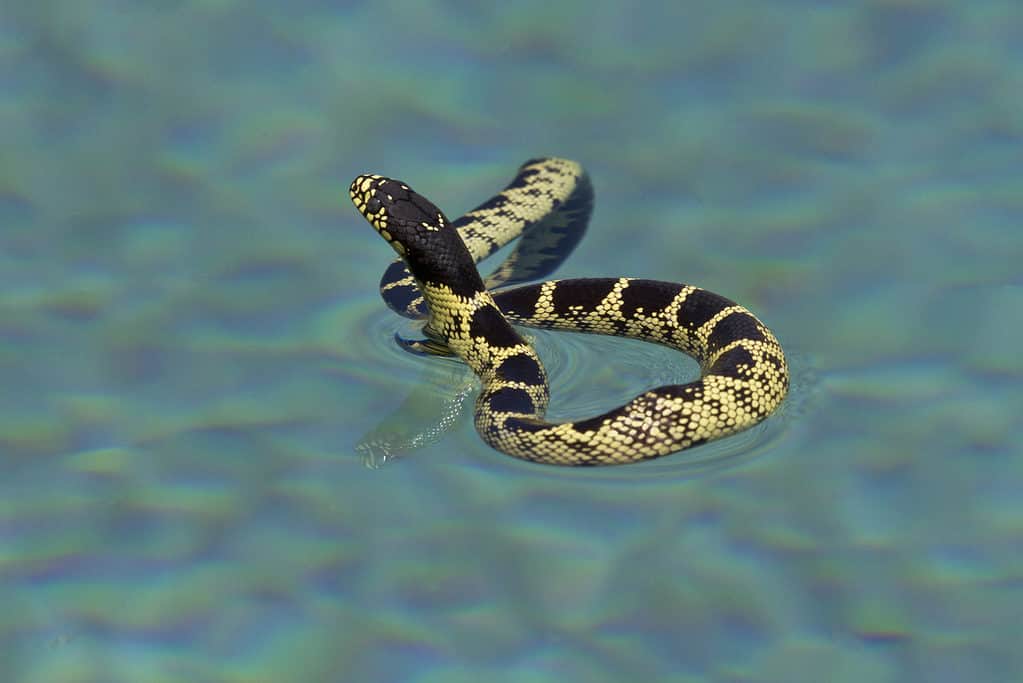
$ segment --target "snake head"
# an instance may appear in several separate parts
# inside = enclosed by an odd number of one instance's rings
[[[403,253],[397,246],[417,237],[420,233],[437,232],[447,226],[447,221],[442,212],[428,200],[415,192],[405,183],[377,175],[360,175],[352,183],[349,190],[350,196],[357,209],[373,226],[399,253]]]
[[[365,174],[357,177],[349,188],[350,198],[359,212],[405,261],[413,275],[423,281],[443,283],[467,279],[470,287],[482,286],[472,258],[458,233],[443,214],[434,204],[402,182],[381,176]]]

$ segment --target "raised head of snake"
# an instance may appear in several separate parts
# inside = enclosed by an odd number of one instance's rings
[[[505,318],[484,285],[471,255],[458,232],[436,206],[401,182],[374,175],[361,175],[350,186],[350,195],[357,209],[402,258],[418,283],[430,312],[424,332],[462,358],[477,375],[483,377],[485,387],[478,402],[497,401],[496,405],[507,407],[513,401],[517,415],[532,418],[541,416],[546,408],[548,397],[546,375],[539,358]],[[501,393],[509,378],[497,370],[515,356],[508,366],[530,378],[530,389],[516,388],[514,401],[509,400],[507,391]]]
[[[485,289],[473,259],[459,235],[444,215],[434,204],[402,182],[377,175],[360,175],[352,183],[349,189],[350,196],[357,209],[404,260],[413,276],[421,283],[443,283],[459,294],[468,295]]]

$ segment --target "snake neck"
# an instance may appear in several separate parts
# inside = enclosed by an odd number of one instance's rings
[[[494,376],[495,370],[504,360],[513,355],[524,355],[537,359],[533,349],[504,317],[490,293],[484,289],[469,293],[457,292],[446,286],[421,282],[420,287],[429,310],[428,329],[447,343],[451,350],[465,361],[474,372],[482,378],[485,384]]]

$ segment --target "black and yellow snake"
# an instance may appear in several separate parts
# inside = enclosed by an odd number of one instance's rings
[[[427,316],[426,332],[440,349],[448,349],[466,362],[483,383],[474,414],[477,431],[489,445],[507,454],[535,462],[564,465],[598,465],[621,464],[662,456],[746,429],[770,415],[784,399],[789,383],[785,356],[773,333],[746,309],[724,297],[690,285],[630,278],[603,278],[550,281],[491,292],[487,289],[546,275],[542,266],[524,275],[506,267],[489,277],[485,284],[474,264],[537,223],[555,223],[554,233],[569,241],[579,239],[571,224],[588,218],[592,194],[587,176],[577,163],[554,158],[529,160],[503,191],[452,224],[436,206],[403,182],[374,175],[359,175],[350,186],[350,197],[359,211],[401,257],[386,273],[380,287],[390,306],[407,316]],[[534,350],[510,324],[623,336],[664,344],[692,356],[701,364],[701,378],[688,384],[662,386],[645,392],[623,405],[596,417],[576,422],[550,423],[543,420],[550,396],[546,372]]]

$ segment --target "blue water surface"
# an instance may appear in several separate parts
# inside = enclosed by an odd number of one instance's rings
[[[1023,613],[1023,237],[1023,7],[1015,0],[572,2],[129,0],[11,2],[0,13],[0,682],[10,683],[725,681],[762,682],[1013,681],[1023,669],[1019,627]],[[473,378],[459,364],[401,353],[391,336],[416,331],[384,308],[375,289],[392,253],[348,202],[347,183],[363,171],[403,178],[455,217],[494,193],[528,157],[576,158],[590,171],[598,197],[588,236],[558,276],[634,276],[695,283],[746,304],[774,329],[792,358],[793,390],[779,416],[733,439],[637,466],[581,471],[530,465],[489,450],[472,429]],[[588,417],[655,385],[692,378],[696,365],[672,351],[628,341],[531,331],[552,375],[552,417]]]

